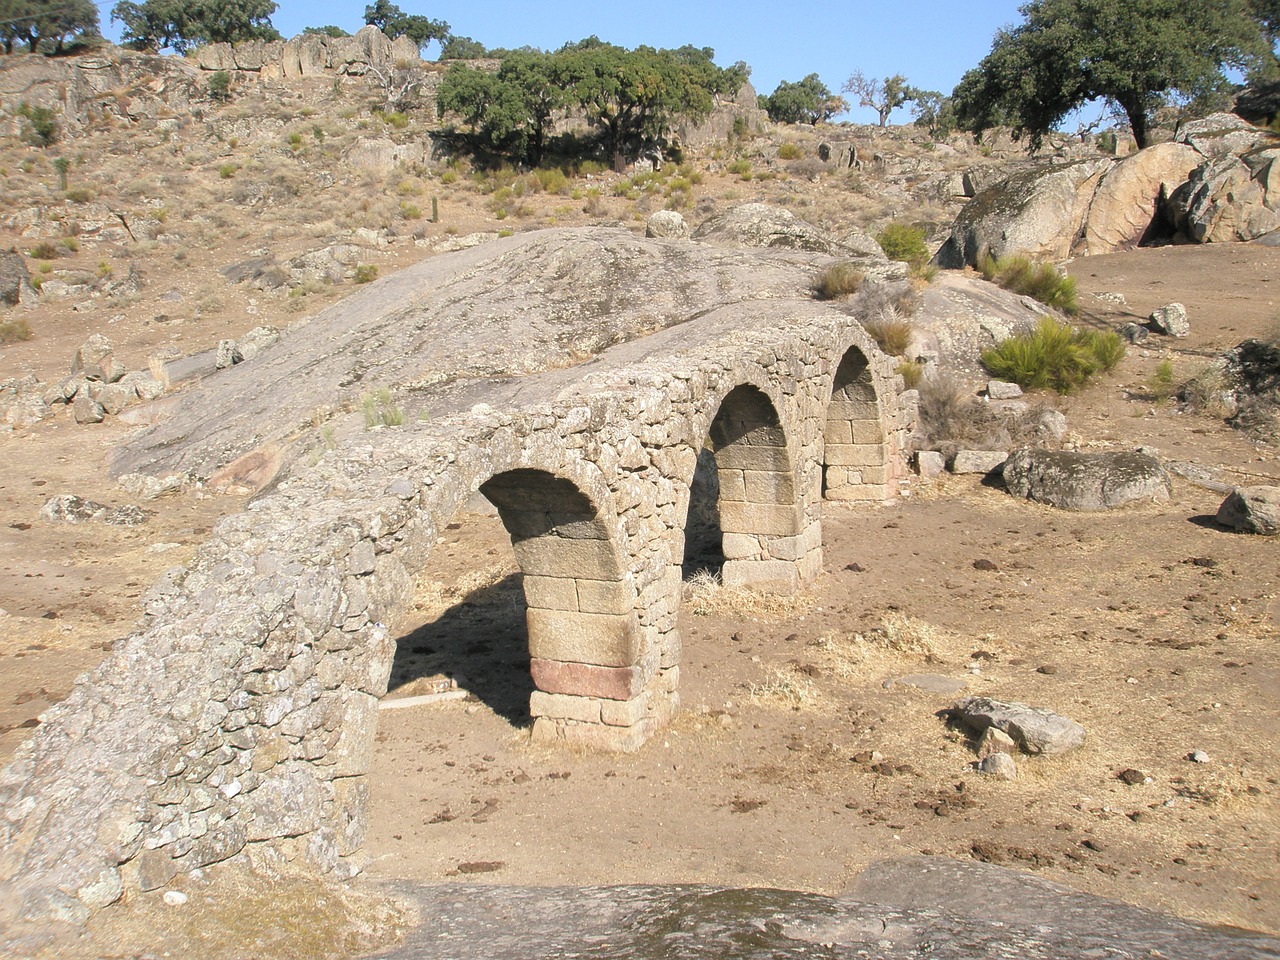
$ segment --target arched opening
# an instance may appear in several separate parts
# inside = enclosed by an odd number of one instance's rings
[[[888,453],[872,371],[867,357],[858,347],[851,347],[844,355],[835,374],[825,424],[823,495],[828,500],[880,502],[885,499],[889,473]]]
[[[417,604],[429,619],[401,637],[392,676],[393,696],[402,696],[406,685],[424,687],[408,693],[449,692],[450,678],[516,725],[534,724],[535,735],[566,736],[567,725],[629,727],[634,719],[624,705],[637,697],[649,676],[640,663],[641,643],[635,615],[635,591],[606,520],[591,499],[570,480],[541,470],[519,469],[498,473],[479,487],[478,510],[490,505],[490,516],[462,513],[465,524],[450,523],[427,562],[430,575],[458,586],[433,591],[453,602],[432,608],[420,589]],[[609,733],[596,731],[578,739],[608,743]],[[504,532],[510,543],[510,554],[497,540]],[[449,536],[464,526],[466,535]]]
[[[707,445],[713,456],[718,491],[717,504],[723,562],[720,574],[725,585],[788,593],[815,574],[821,535],[804,526],[798,498],[796,478],[786,437],[773,404],[763,392],[748,384],[735,387],[724,399],[709,429]]]
[[[719,482],[714,451],[705,446],[699,453],[693,478],[690,485],[689,502],[684,529],[684,552],[681,567],[682,579],[687,581],[701,574],[720,579],[725,561],[719,507]]]

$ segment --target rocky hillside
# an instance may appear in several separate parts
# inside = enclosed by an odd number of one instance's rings
[[[509,169],[474,169],[466,157],[451,155],[428,95],[406,114],[379,112],[386,98],[376,77],[345,59],[339,69],[278,78],[265,70],[235,70],[227,102],[210,95],[211,72],[197,62],[107,49],[88,56],[57,59],[16,55],[0,59],[0,164],[8,201],[0,217],[0,249],[15,249],[8,299],[24,302],[2,318],[13,326],[3,353],[6,376],[32,374],[45,381],[65,375],[71,355],[50,345],[104,333],[130,371],[198,352],[262,326],[286,327],[370,280],[437,253],[541,227],[607,223],[640,233],[649,215],[662,208],[678,211],[693,225],[752,199],[783,206],[836,237],[857,228],[872,232],[894,218],[919,223],[939,238],[968,194],[1017,149],[979,148],[961,136],[937,144],[915,128],[774,128],[743,139],[710,138],[681,165],[614,175],[589,162],[525,174]]]

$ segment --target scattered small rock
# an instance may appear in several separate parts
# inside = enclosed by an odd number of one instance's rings
[[[996,777],[1003,780],[1011,781],[1017,778],[1017,766],[1012,756],[1002,752],[994,752],[983,759],[979,765],[979,771],[984,774]]]
[[[931,674],[911,675],[900,678],[895,682],[927,692],[952,696],[964,689],[967,685],[967,680]]]
[[[951,473],[956,474],[975,474],[988,475],[999,470],[1005,463],[1009,456],[1007,451],[997,450],[960,450],[953,457],[950,465]]]
[[[992,726],[1006,733],[1027,753],[1051,755],[1065,753],[1081,745],[1085,741],[1086,732],[1083,726],[1048,709],[1029,706],[1018,702],[1004,702],[982,697],[972,697],[959,702],[956,707],[962,721],[971,728],[980,731]]]
[[[1208,753],[1201,750],[1197,750],[1189,754],[1187,759],[1193,762],[1203,764],[1207,764],[1211,762],[1211,758]]]
[[[1043,675],[1052,676],[1058,674],[1058,669],[1055,665],[1049,664],[1043,665],[1036,668],[1036,672]]]
[[[1157,309],[1149,316],[1149,323],[1156,332],[1179,338],[1186,338],[1189,334],[1189,324],[1186,309],[1181,303],[1174,302]]]
[[[989,399],[996,400],[1011,400],[1023,396],[1023,390],[1018,384],[999,380],[992,380],[987,383],[986,392]]]
[[[976,749],[977,755],[980,760],[984,760],[993,754],[998,753],[1013,754],[1018,748],[1014,740],[1004,732],[994,727],[988,727],[983,733],[978,742]]]
[[[990,572],[997,572],[999,569],[997,565],[988,559],[982,558],[973,561],[972,567],[976,570]]]
[[[1236,488],[1226,497],[1219,508],[1216,519],[1219,524],[1238,531],[1267,536],[1280,535],[1280,486],[1255,486]]]
[[[1141,771],[1131,768],[1127,768],[1117,774],[1116,778],[1129,785],[1138,785],[1147,782],[1148,778],[1146,774]]]
[[[1135,344],[1142,343],[1149,339],[1151,329],[1144,325],[1131,322],[1122,326],[1119,331],[1120,336],[1130,343]]]
[[[652,238],[675,239],[683,239],[689,237],[689,228],[682,215],[675,211],[661,210],[650,216],[646,224],[646,237]]]
[[[170,906],[180,906],[188,902],[188,896],[180,891],[170,890],[163,893],[163,899],[164,903]]]
[[[925,479],[934,479],[945,471],[946,462],[943,454],[937,451],[918,451],[915,456],[917,472],[919,476]]]
[[[865,568],[856,562],[851,563],[846,565],[844,569],[851,572],[860,573],[865,572]]]

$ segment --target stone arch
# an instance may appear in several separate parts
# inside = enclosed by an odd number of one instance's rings
[[[568,740],[625,749],[642,741],[649,731],[636,701],[657,669],[646,654],[636,612],[636,587],[625,560],[621,530],[610,512],[608,489],[584,476],[569,477],[540,467],[505,465],[486,479],[458,486],[446,502],[439,502],[436,527],[442,528],[473,490],[482,493],[495,507],[510,539],[522,580],[532,680],[535,688],[529,703],[534,738]],[[484,477],[487,470],[478,470],[473,476]]]
[[[879,502],[885,499],[891,472],[889,450],[874,370],[867,353],[855,343],[845,351],[836,369],[824,424],[823,495],[828,500]]]
[[[794,454],[775,404],[763,390],[748,382],[730,388],[718,405],[705,434],[707,446],[713,454],[718,482],[718,507],[724,563],[720,574],[725,585],[788,593],[815,575],[820,564],[820,535],[815,521],[812,531],[805,525]]]

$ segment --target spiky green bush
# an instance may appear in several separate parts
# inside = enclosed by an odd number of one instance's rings
[[[900,221],[894,221],[885,226],[876,239],[888,258],[907,263],[913,267],[920,267],[929,260],[929,253],[925,241],[925,230]]]
[[[1048,306],[1061,310],[1070,315],[1075,315],[1078,311],[1076,279],[1061,273],[1052,263],[1036,261],[1025,255],[1020,254],[997,258],[984,253],[978,260],[978,268],[984,278],[1018,294],[1029,296]]]
[[[981,355],[983,364],[996,377],[1017,383],[1025,389],[1051,388],[1060,393],[1069,393],[1084,385],[1097,373],[1112,370],[1124,355],[1125,345],[1117,333],[1077,329],[1046,316],[1041,318],[1033,332],[1009,338]]]

